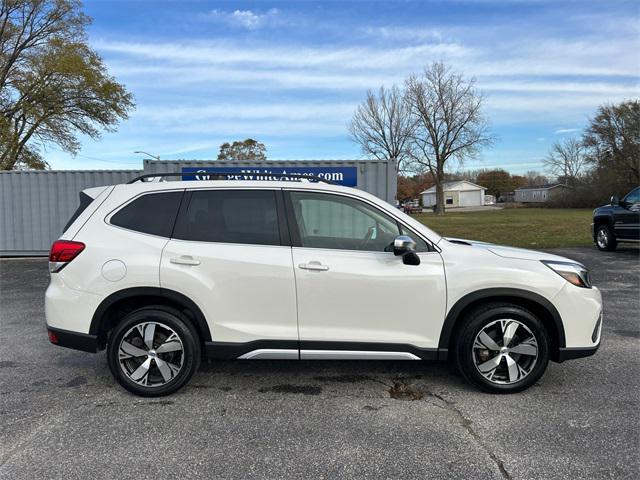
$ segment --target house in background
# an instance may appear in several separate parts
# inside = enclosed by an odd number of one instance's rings
[[[445,208],[465,207],[474,206],[483,206],[485,203],[485,194],[486,188],[465,180],[460,181],[444,182],[443,185],[445,201]],[[436,187],[434,186],[421,193],[423,207],[433,207],[436,203]]]
[[[553,184],[521,187],[515,190],[515,194],[514,201],[524,203],[544,203],[549,201],[566,191],[567,187],[566,185],[557,183],[558,184]]]

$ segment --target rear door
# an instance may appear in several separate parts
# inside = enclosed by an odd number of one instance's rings
[[[283,212],[281,189],[204,189],[187,191],[171,239],[164,249],[161,264],[161,286],[184,294],[201,307],[209,325],[213,342],[209,353],[216,356],[216,348],[222,353],[217,356],[236,357],[261,349],[276,347],[285,358],[298,358],[297,345],[298,337],[295,292],[290,243]]]
[[[351,196],[305,191],[289,191],[287,198],[289,217],[292,221],[293,259],[297,288],[300,341],[300,358],[413,358],[408,353],[423,358],[431,358],[436,350],[446,303],[446,294],[443,262],[437,251],[397,222],[393,217],[369,203]],[[417,266],[405,264],[387,248],[398,234],[408,234],[417,242],[421,264]]]

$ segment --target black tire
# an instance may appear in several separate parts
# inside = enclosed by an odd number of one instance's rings
[[[617,247],[617,240],[614,234],[609,226],[605,224],[597,226],[595,233],[595,242],[598,249],[602,251],[614,251]]]
[[[515,304],[503,303],[491,303],[475,309],[466,316],[454,340],[455,358],[458,369],[467,381],[481,390],[492,393],[513,393],[524,390],[538,381],[544,373],[548,365],[550,353],[550,342],[548,333],[540,320],[531,312]],[[537,356],[534,361],[528,360],[524,356],[511,353],[509,359],[522,358],[524,362],[531,362],[529,372],[518,380],[505,384],[490,380],[481,374],[476,363],[478,352],[490,356],[494,356],[489,349],[481,351],[473,348],[476,338],[485,327],[492,328],[491,324],[501,325],[495,321],[507,319],[516,321],[527,328],[518,327],[526,338],[531,332],[537,343]],[[500,370],[506,370],[506,359],[502,359],[499,365]]]
[[[199,367],[201,356],[200,342],[197,333],[179,311],[165,306],[151,306],[136,310],[130,313],[115,327],[110,336],[107,352],[107,358],[110,370],[119,384],[132,393],[145,397],[155,397],[168,395],[177,391],[187,383]],[[120,346],[125,335],[129,338],[137,336],[136,325],[150,323],[155,324],[154,331],[158,330],[154,341],[164,336],[171,331],[176,334],[181,344],[180,352],[158,353],[153,352],[153,358],[138,356],[130,357],[122,366],[120,360]],[[125,370],[134,370],[137,364],[149,359],[149,366],[146,381],[155,376],[158,380],[157,385],[143,385],[130,378],[132,372],[125,373]],[[173,377],[165,383],[164,379],[157,362],[156,357],[168,363],[173,367],[179,366],[177,373],[172,370]],[[147,350],[145,343],[137,346],[142,350]],[[129,367],[129,361],[133,366]]]

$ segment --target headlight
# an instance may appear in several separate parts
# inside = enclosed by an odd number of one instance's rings
[[[591,288],[591,279],[588,270],[583,265],[576,263],[556,261],[543,261],[541,262],[564,278],[573,285],[584,288]]]

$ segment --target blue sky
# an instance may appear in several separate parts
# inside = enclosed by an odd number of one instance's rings
[[[465,168],[504,168],[515,173],[542,168],[541,161],[553,142],[578,133],[598,105],[640,96],[640,19],[638,2],[608,1],[526,1],[320,2],[86,1],[84,11],[94,19],[89,31],[90,44],[103,56],[112,74],[135,94],[137,109],[114,133],[105,133],[100,141],[84,139],[81,152],[76,158],[50,146],[45,155],[53,169],[140,168],[143,158],[132,151],[144,150],[166,159],[213,159],[221,142],[252,137],[266,143],[269,159],[336,159],[363,158],[358,146],[349,140],[346,127],[355,106],[364,98],[366,90],[399,83],[432,61],[441,60],[472,78],[487,97],[486,111],[498,140],[476,160],[466,162]]]

